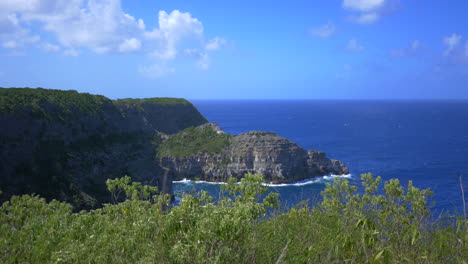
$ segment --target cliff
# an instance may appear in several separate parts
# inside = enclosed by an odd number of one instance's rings
[[[35,193],[49,199],[56,199],[72,203],[76,209],[89,209],[109,201],[110,197],[105,185],[105,180],[130,175],[133,180],[158,187],[161,192],[172,193],[172,179],[195,178],[211,181],[227,181],[229,177],[241,178],[248,172],[263,174],[267,181],[276,183],[291,182],[331,173],[344,175],[348,170],[341,161],[328,159],[323,152],[312,150],[308,152],[293,142],[269,132],[254,131],[234,136],[224,133],[215,123],[209,123],[189,101],[182,99],[164,98],[130,99],[111,100],[103,96],[70,91],[22,88],[0,88],[0,188],[4,193],[0,198],[0,202],[8,199],[11,195]]]
[[[103,96],[70,91],[22,88],[0,88],[0,189],[4,192],[0,199],[5,200],[14,194],[35,193],[50,199],[54,198],[72,203],[77,208],[91,208],[109,200],[109,195],[105,187],[105,179],[121,177],[127,174],[135,180],[158,187],[162,191],[172,193],[172,179],[163,177],[163,171],[155,159],[155,149],[152,143],[156,131],[171,134],[186,128],[206,123],[205,119],[191,103],[183,99],[161,98],[111,100]]]
[[[253,131],[234,136],[224,133],[216,124],[208,123],[195,128],[189,128],[171,136],[163,136],[158,144],[157,155],[162,166],[166,168],[175,179],[179,180],[185,178],[212,181],[226,181],[230,177],[241,178],[247,172],[263,174],[267,182],[280,183],[287,183],[329,174],[348,174],[349,170],[341,161],[328,159],[323,152],[312,150],[308,151],[287,139],[270,132]]]

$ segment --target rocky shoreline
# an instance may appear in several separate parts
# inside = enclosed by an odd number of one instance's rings
[[[328,174],[347,174],[349,170],[341,161],[328,159],[323,152],[305,149],[290,141],[271,132],[253,131],[234,136],[223,132],[216,123],[209,123],[190,102],[184,99],[172,98],[125,99],[111,100],[103,96],[59,90],[20,88],[1,88],[0,93],[0,172],[0,188],[4,193],[0,198],[0,202],[14,195],[37,193],[48,200],[55,199],[73,204],[76,210],[95,208],[109,201],[110,196],[105,185],[106,180],[128,175],[135,181],[154,186],[164,193],[172,193],[172,181],[185,178],[219,182],[226,182],[230,177],[241,178],[247,173],[261,173],[267,182],[278,183],[289,183]]]
[[[232,177],[240,179],[247,173],[257,173],[262,174],[267,182],[276,183],[290,183],[319,176],[330,174],[340,175],[349,173],[349,169],[340,161],[327,158],[324,152],[313,150],[308,151],[285,138],[279,136],[272,132],[256,131],[251,131],[231,137],[229,142],[217,153],[200,152],[179,156],[171,155],[170,151],[160,156],[160,162],[162,166],[168,169],[174,180],[193,179],[215,182],[225,182]],[[216,123],[208,123],[195,128],[205,133],[212,129],[214,138],[208,138],[206,143],[210,143],[217,135],[225,134]]]

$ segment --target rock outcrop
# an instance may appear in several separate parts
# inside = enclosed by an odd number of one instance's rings
[[[183,99],[161,98],[111,100],[103,96],[59,90],[17,88],[1,88],[0,93],[0,190],[4,191],[0,198],[0,202],[15,194],[35,193],[49,199],[57,199],[72,203],[76,209],[91,208],[107,201],[110,197],[105,185],[105,179],[129,175],[135,180],[158,187],[162,191],[172,193],[172,179],[164,177],[163,170],[155,159],[155,149],[152,143],[155,132],[174,133],[191,126],[196,126],[207,122],[192,104]]]
[[[241,178],[246,173],[261,173],[268,182],[279,183],[288,183],[328,174],[348,174],[349,170],[341,161],[328,159],[323,152],[312,150],[308,152],[303,148],[292,142],[271,132],[253,131],[235,136],[226,135],[216,124],[209,123],[195,129],[185,130],[162,142],[158,155],[161,161],[162,166],[168,169],[175,179],[197,179],[211,181],[226,181],[231,177]],[[193,134],[198,138],[204,134],[204,139],[195,143],[199,149],[205,149],[205,151],[192,151],[190,145],[193,141]],[[177,147],[176,142],[184,142],[187,152],[181,152]],[[205,148],[204,143],[213,145],[214,141],[216,147],[210,148]]]

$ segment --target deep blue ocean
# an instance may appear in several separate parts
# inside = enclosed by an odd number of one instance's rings
[[[351,175],[349,179],[355,184],[360,184],[360,174],[370,172],[385,179],[398,178],[405,186],[410,179],[418,188],[429,188],[435,193],[431,202],[435,202],[434,212],[451,211],[460,213],[463,207],[459,176],[463,175],[464,185],[468,187],[468,101],[319,101],[314,100],[292,101],[246,101],[191,101],[209,121],[218,123],[226,133],[237,134],[253,130],[272,131],[295,142],[306,149],[313,149],[326,152],[328,157],[341,160],[349,167]],[[303,200],[317,201],[320,197],[320,192],[331,179],[322,177],[306,184],[293,184],[285,186],[275,186],[271,189],[280,193],[282,203],[292,206]],[[217,196],[221,185],[205,183],[175,183],[174,188],[175,193],[192,192],[200,190],[208,190],[212,195]],[[465,186],[465,192],[468,197],[468,191]]]

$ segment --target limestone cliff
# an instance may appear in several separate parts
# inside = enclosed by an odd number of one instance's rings
[[[206,123],[206,120],[191,103],[183,99],[161,98],[111,100],[103,96],[86,94],[72,91],[20,88],[0,88],[0,189],[5,193],[0,196],[0,200],[7,200],[12,194],[35,193],[50,199],[54,198],[72,203],[78,208],[89,208],[107,201],[109,195],[105,187],[105,179],[130,175],[134,180],[153,185],[166,192],[172,192],[172,179],[164,178],[162,169],[154,158],[155,149],[152,143],[155,132],[174,133],[186,128]]]
[[[326,158],[325,153],[312,150],[308,152],[303,148],[292,142],[271,132],[252,131],[235,136],[225,134],[216,124],[210,123],[194,128],[187,129],[177,134],[163,139],[158,148],[158,156],[163,167],[169,170],[175,179],[181,179],[186,178],[213,181],[226,181],[230,177],[240,178],[247,172],[263,174],[267,182],[280,183],[287,183],[329,174],[348,174],[350,170],[340,161]]]

